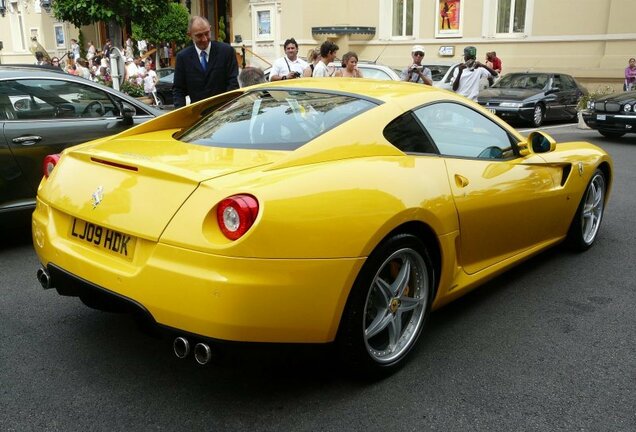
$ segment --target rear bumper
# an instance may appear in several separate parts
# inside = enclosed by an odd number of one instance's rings
[[[148,322],[208,338],[231,341],[258,342],[287,342],[316,343],[332,341],[335,337],[343,308],[352,285],[365,259],[361,258],[331,259],[250,259],[219,256],[139,239],[133,260],[127,261],[70,238],[62,225],[54,223],[55,212],[39,200],[33,216],[33,239],[36,252],[41,262],[51,273],[54,287],[63,295],[80,295],[85,292],[99,293],[123,305],[125,310],[143,315]]]
[[[636,133],[636,115],[634,114],[629,115],[625,114],[606,114],[587,111],[583,111],[582,116],[585,123],[592,129],[600,129],[613,132],[630,133]]]

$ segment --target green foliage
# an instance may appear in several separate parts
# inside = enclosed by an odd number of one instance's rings
[[[152,22],[171,4],[171,0],[105,0],[101,1],[89,0],[56,0],[52,2],[52,9],[54,17],[60,21],[67,21],[79,28],[83,25],[88,25],[100,21],[108,22],[116,21],[121,24],[125,23],[126,18],[130,18],[134,22]]]
[[[86,58],[86,54],[85,43],[84,35],[82,31],[80,29],[78,36],[78,44],[80,48],[80,58]]]
[[[598,87],[592,91],[591,90],[588,94],[581,97],[577,106],[577,110],[583,110],[587,109],[587,105],[589,101],[594,101],[600,98],[614,93],[614,89],[607,85],[604,87]]]
[[[125,93],[132,97],[141,97],[145,96],[143,85],[128,81],[125,80],[120,87],[120,91]]]
[[[220,42],[225,42],[226,38],[226,34],[225,31],[226,27],[225,24],[225,20],[223,16],[222,15],[219,19],[219,34],[217,40]]]
[[[134,39],[139,40],[144,39],[151,43],[157,43],[165,41],[173,41],[179,44],[186,43],[189,39],[187,35],[187,29],[189,17],[187,9],[179,3],[171,3],[163,9],[161,13],[149,20],[135,21],[132,26],[132,34]]]

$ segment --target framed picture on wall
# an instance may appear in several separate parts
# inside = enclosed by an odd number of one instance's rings
[[[256,3],[251,5],[252,29],[253,39],[260,42],[267,41],[274,41],[276,33],[277,20],[276,11],[276,3],[272,2],[265,2],[261,3]]]
[[[54,35],[57,49],[58,48],[65,48],[66,46],[65,40],[64,29],[63,24],[55,24],[54,27]]]
[[[271,39],[271,10],[261,10],[257,12],[257,39]]]
[[[435,21],[436,37],[462,37],[463,17],[463,0],[435,0],[435,5],[436,9],[435,14]]]

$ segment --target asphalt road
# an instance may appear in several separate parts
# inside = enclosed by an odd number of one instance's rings
[[[582,255],[557,248],[544,253],[433,314],[409,364],[390,378],[375,382],[361,382],[340,373],[327,350],[308,347],[261,347],[236,349],[212,366],[200,367],[193,362],[176,360],[167,341],[139,332],[134,322],[125,316],[92,311],[75,299],[60,297],[53,291],[43,291],[34,278],[38,264],[27,232],[16,232],[0,241],[0,431],[201,430],[304,431],[378,430],[413,431],[636,431],[636,237],[633,219],[636,212],[636,136],[608,141],[593,131],[579,130],[573,125],[544,128],[558,140],[588,140],[600,145],[614,156],[616,178],[597,245]]]

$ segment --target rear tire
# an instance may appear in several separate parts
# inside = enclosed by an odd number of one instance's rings
[[[602,135],[607,138],[613,139],[614,138],[619,138],[625,135],[625,133],[623,132],[610,131],[608,130],[599,129],[598,132]]]
[[[607,188],[605,177],[602,171],[597,169],[594,173],[584,193],[568,233],[567,241],[572,250],[579,251],[584,251],[589,249],[594,243],[597,237],[604,211],[605,197]]]
[[[416,343],[429,314],[434,292],[435,272],[425,244],[412,234],[398,234],[382,242],[368,258],[354,284],[346,304],[341,321],[337,339],[337,346],[341,359],[354,373],[366,376],[379,376],[394,372],[403,364],[406,357]]]

